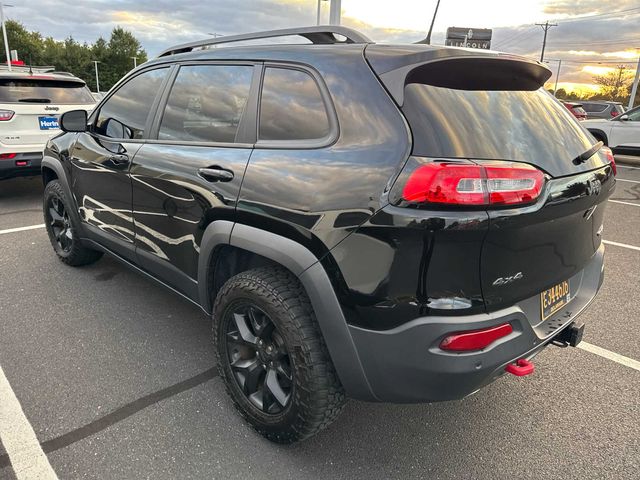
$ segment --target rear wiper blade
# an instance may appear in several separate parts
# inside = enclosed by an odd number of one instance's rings
[[[573,159],[573,163],[577,165],[584,162],[596,153],[603,147],[604,143],[601,141],[599,141],[588,150],[580,155]]]
[[[18,99],[19,102],[38,103],[51,103],[51,99],[47,98],[37,98],[25,97],[27,98],[22,98]]]

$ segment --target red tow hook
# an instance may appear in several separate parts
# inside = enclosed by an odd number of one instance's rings
[[[534,364],[529,361],[525,359],[519,359],[513,364],[508,364],[505,368],[506,372],[510,373],[516,376],[525,376],[530,374],[534,372]]]

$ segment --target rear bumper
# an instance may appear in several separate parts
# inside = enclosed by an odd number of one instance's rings
[[[14,159],[0,159],[0,179],[6,179],[15,177],[41,175],[41,164],[43,156],[42,152],[26,152],[24,153],[17,153]]]
[[[363,399],[400,403],[441,401],[459,399],[471,394],[504,374],[506,365],[520,358],[531,359],[556,337],[558,333],[571,324],[595,297],[603,281],[604,248],[602,244],[585,268],[571,279],[572,284],[577,286],[569,303],[545,321],[540,321],[540,304],[538,295],[505,309],[490,313],[453,317],[426,316],[418,318],[404,325],[390,330],[376,331],[350,326],[350,331],[374,398]],[[514,331],[483,350],[469,353],[452,353],[441,350],[438,345],[445,336],[454,332],[492,327],[509,321]]]

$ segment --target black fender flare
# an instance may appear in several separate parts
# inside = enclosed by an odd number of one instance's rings
[[[224,221],[215,221],[208,226],[203,236],[200,248],[198,279],[201,303],[207,312],[211,310],[209,297],[210,285],[209,269],[211,264],[211,256],[217,246],[231,245],[265,257],[281,265],[297,276],[307,293],[332,360],[343,386],[350,397],[370,401],[379,400],[374,394],[364,372],[357,350],[338,300],[330,280],[324,268],[312,252],[297,242],[277,234],[246,225]]]
[[[608,137],[605,132],[600,129],[592,128],[587,128],[590,133],[601,136],[601,137],[607,147],[609,143],[608,141]]]

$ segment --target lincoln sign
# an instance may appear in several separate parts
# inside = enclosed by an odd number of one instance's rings
[[[475,29],[471,28],[449,27],[446,33],[446,46],[464,47],[482,49],[490,49],[491,45],[492,29]]]

